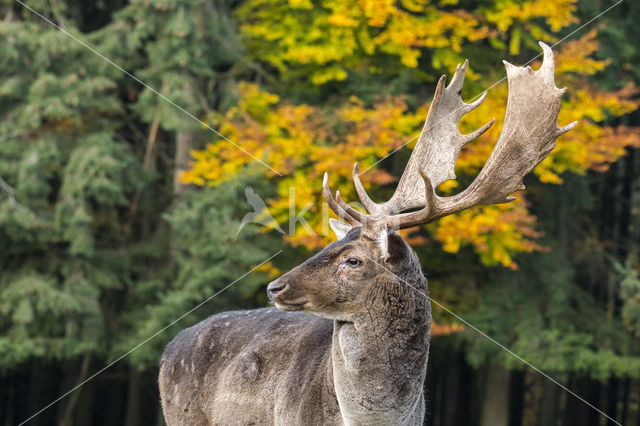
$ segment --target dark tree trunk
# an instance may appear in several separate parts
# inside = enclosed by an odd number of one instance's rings
[[[456,426],[459,422],[459,418],[461,414],[459,408],[459,404],[461,379],[463,368],[464,360],[457,351],[452,352],[446,363],[446,375],[443,392],[443,400],[442,409],[444,414],[442,420],[442,426]]]
[[[96,401],[95,382],[96,381],[92,380],[84,385],[77,392],[81,393],[74,416],[74,425],[90,425],[95,423],[94,417],[95,409],[95,405],[100,404],[100,400]]]
[[[540,403],[543,377],[538,373],[531,369],[526,369],[524,378],[525,384],[525,388],[523,408],[522,423],[525,426],[536,426],[539,413],[539,407]]]
[[[620,420],[620,424],[626,424],[628,419],[629,400],[630,396],[630,388],[631,378],[625,378],[623,386],[622,404],[622,408]]]
[[[522,422],[524,395],[525,388],[524,384],[525,372],[523,369],[518,371],[512,371],[511,373],[509,395],[510,393],[509,402],[509,426],[521,426]]]
[[[623,260],[627,258],[632,241],[629,237],[631,229],[632,205],[632,194],[634,179],[636,178],[635,169],[635,150],[628,148],[626,151],[627,155],[623,160],[624,173],[622,178],[621,205],[620,217],[618,223],[620,230],[620,239],[618,249],[618,256]]]
[[[568,426],[582,426],[587,424],[589,414],[587,410],[593,410],[583,402],[571,394],[567,394],[563,419],[562,424]],[[585,397],[589,394],[590,385],[590,381],[584,377],[574,376],[568,381],[568,387],[578,395]],[[592,403],[594,401],[588,401]]]
[[[617,418],[618,387],[619,382],[617,378],[612,377],[608,380],[607,389],[607,405],[606,414],[613,419]],[[607,418],[607,426],[613,426],[617,423]]]
[[[446,372],[442,369],[438,369],[437,375],[435,374],[433,375],[437,377],[434,383],[433,394],[432,396],[433,398],[432,404],[433,408],[432,417],[433,415],[433,426],[442,426],[442,418],[443,392],[444,382],[446,379]],[[438,363],[441,364],[442,362]]]
[[[637,396],[635,398],[637,404],[638,399],[640,399],[640,380],[635,380],[634,383],[635,392],[633,393]],[[639,408],[637,409],[636,410],[636,426],[640,426],[640,408]]]
[[[64,392],[66,392],[73,384],[72,380],[64,381],[65,377],[74,377],[77,372],[77,362],[66,361],[62,366],[57,364],[53,366],[42,361],[38,360],[28,365],[29,373],[25,372],[23,379],[18,385],[20,390],[18,400],[23,409],[18,414],[19,418],[17,419],[20,423],[38,412]],[[42,412],[29,423],[46,425],[55,424],[63,406],[57,404]]]
[[[540,403],[540,410],[538,420],[538,426],[548,426],[556,424],[558,417],[558,393],[559,387],[551,381],[545,378],[542,383],[542,391]]]
[[[509,385],[510,373],[502,367],[497,365],[488,365],[485,369],[483,400],[482,405],[480,426],[508,426]]]
[[[77,389],[68,396],[67,403],[62,416],[58,423],[61,426],[73,426],[73,417],[78,400],[82,393]],[[82,358],[82,359],[74,388],[81,385],[88,376],[91,358],[91,353],[85,353]]]
[[[20,372],[12,374],[8,374],[1,379],[5,385],[0,387],[0,413],[2,413],[2,424],[5,426],[10,426],[18,423],[16,409],[18,405],[18,400],[16,397],[16,386],[17,382],[16,378],[20,376]]]
[[[464,351],[459,351],[457,356],[460,371],[458,387],[459,391],[457,401],[457,419],[456,426],[470,426],[472,423],[470,419],[476,416],[472,416],[473,402],[472,396],[474,393],[472,389],[473,379],[473,371],[466,361]]]
[[[134,426],[141,424],[140,419],[140,394],[141,390],[140,381],[140,374],[134,367],[130,367],[128,377],[127,404],[124,426]]]
[[[601,394],[601,383],[598,381],[591,381],[588,401],[593,405],[599,409],[601,406],[600,402]],[[586,424],[589,426],[600,426],[601,414],[594,410],[590,407],[584,404],[584,410],[588,412],[588,420]]]

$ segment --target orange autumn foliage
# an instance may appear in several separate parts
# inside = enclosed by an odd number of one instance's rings
[[[431,329],[431,336],[445,335],[449,335],[458,332],[462,331],[466,328],[464,326],[456,323],[450,324],[439,324],[435,322],[432,322]]]

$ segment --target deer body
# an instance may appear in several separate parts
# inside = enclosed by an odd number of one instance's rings
[[[282,312],[272,309],[263,309],[258,311],[234,312],[216,315],[181,333],[169,346],[176,345],[176,351],[162,360],[160,378],[160,387],[165,417],[169,425],[298,424],[313,424],[313,419],[327,419],[328,423],[339,424],[340,412],[332,390],[330,362],[330,351],[318,345],[318,339],[331,340],[332,322],[308,314]],[[202,349],[196,349],[198,338],[204,343]]]
[[[361,296],[369,301],[369,309],[337,315],[343,318],[329,319],[310,314],[269,309],[232,312],[215,315],[180,333],[168,346],[162,359],[159,382],[165,416],[169,425],[232,424],[284,424],[415,425],[422,424],[424,416],[423,386],[428,358],[430,324],[430,308],[426,293],[426,283],[416,256],[408,245],[396,234],[393,241],[407,251],[390,268],[396,269],[402,281],[391,273],[375,275]],[[353,244],[361,229],[354,229],[351,235],[332,245],[282,277],[291,288],[302,292],[308,283],[297,281],[305,276],[321,274],[334,275],[337,271],[326,271],[326,264],[333,261],[334,270],[340,268],[330,254]],[[333,297],[326,295],[315,304],[334,302],[344,296],[336,289]]]
[[[575,126],[576,122],[561,128],[556,124],[564,89],[555,88],[553,54],[550,48],[541,42],[545,57],[538,71],[506,63],[509,92],[505,121],[494,150],[475,180],[459,194],[442,198],[434,190],[444,181],[455,178],[454,166],[462,146],[484,133],[494,121],[465,136],[458,131],[459,119],[480,105],[485,96],[473,103],[462,102],[461,93],[468,62],[458,68],[447,87],[445,75],[440,79],[422,132],[392,198],[383,204],[374,203],[367,195],[355,164],[352,175],[357,192],[369,215],[355,209],[342,200],[338,191],[334,199],[325,173],[322,192],[331,209],[348,223],[329,220],[338,240],[267,286],[268,295],[278,309],[226,313],[214,316],[180,333],[167,347],[161,362],[159,382],[164,414],[169,425],[285,424],[422,425],[425,413],[423,388],[428,358],[431,318],[426,282],[416,254],[394,230],[415,227],[479,204],[505,203],[514,199],[510,195],[524,188],[521,180],[555,147],[555,139]]]

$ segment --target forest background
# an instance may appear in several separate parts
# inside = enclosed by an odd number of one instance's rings
[[[486,102],[462,121],[461,130],[471,131],[495,116],[497,123],[489,132],[464,148],[457,165],[458,182],[445,182],[438,191],[451,194],[467,186],[486,160],[500,131],[508,90],[501,60],[537,67],[538,39],[555,46],[557,87],[568,86],[558,123],[580,122],[525,182],[527,187],[512,204],[474,208],[404,234],[419,254],[435,300],[558,381],[620,423],[640,425],[640,116],[638,112],[640,4],[632,1],[558,0],[343,0],[98,0],[1,0],[0,13],[0,424],[20,424],[77,385],[83,385],[27,422],[36,425],[115,425],[162,424],[156,378],[161,349],[178,331],[214,313],[232,309],[267,306],[265,288],[268,281],[296,265],[332,239],[320,190],[322,173],[330,171],[331,186],[352,201],[351,167],[357,160],[368,192],[377,200],[388,199],[418,136],[439,75],[452,73],[466,57],[471,61],[462,98],[471,100],[490,88]],[[442,309],[434,305],[434,330],[427,382],[427,425],[602,425],[614,423]],[[276,221],[240,226],[257,195]],[[276,253],[274,258],[201,306],[182,316]]]

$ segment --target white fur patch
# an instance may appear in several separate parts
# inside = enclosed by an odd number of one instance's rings
[[[389,255],[388,246],[388,232],[386,228],[385,227],[378,235],[375,241],[376,244],[380,250],[382,259],[387,259]]]

